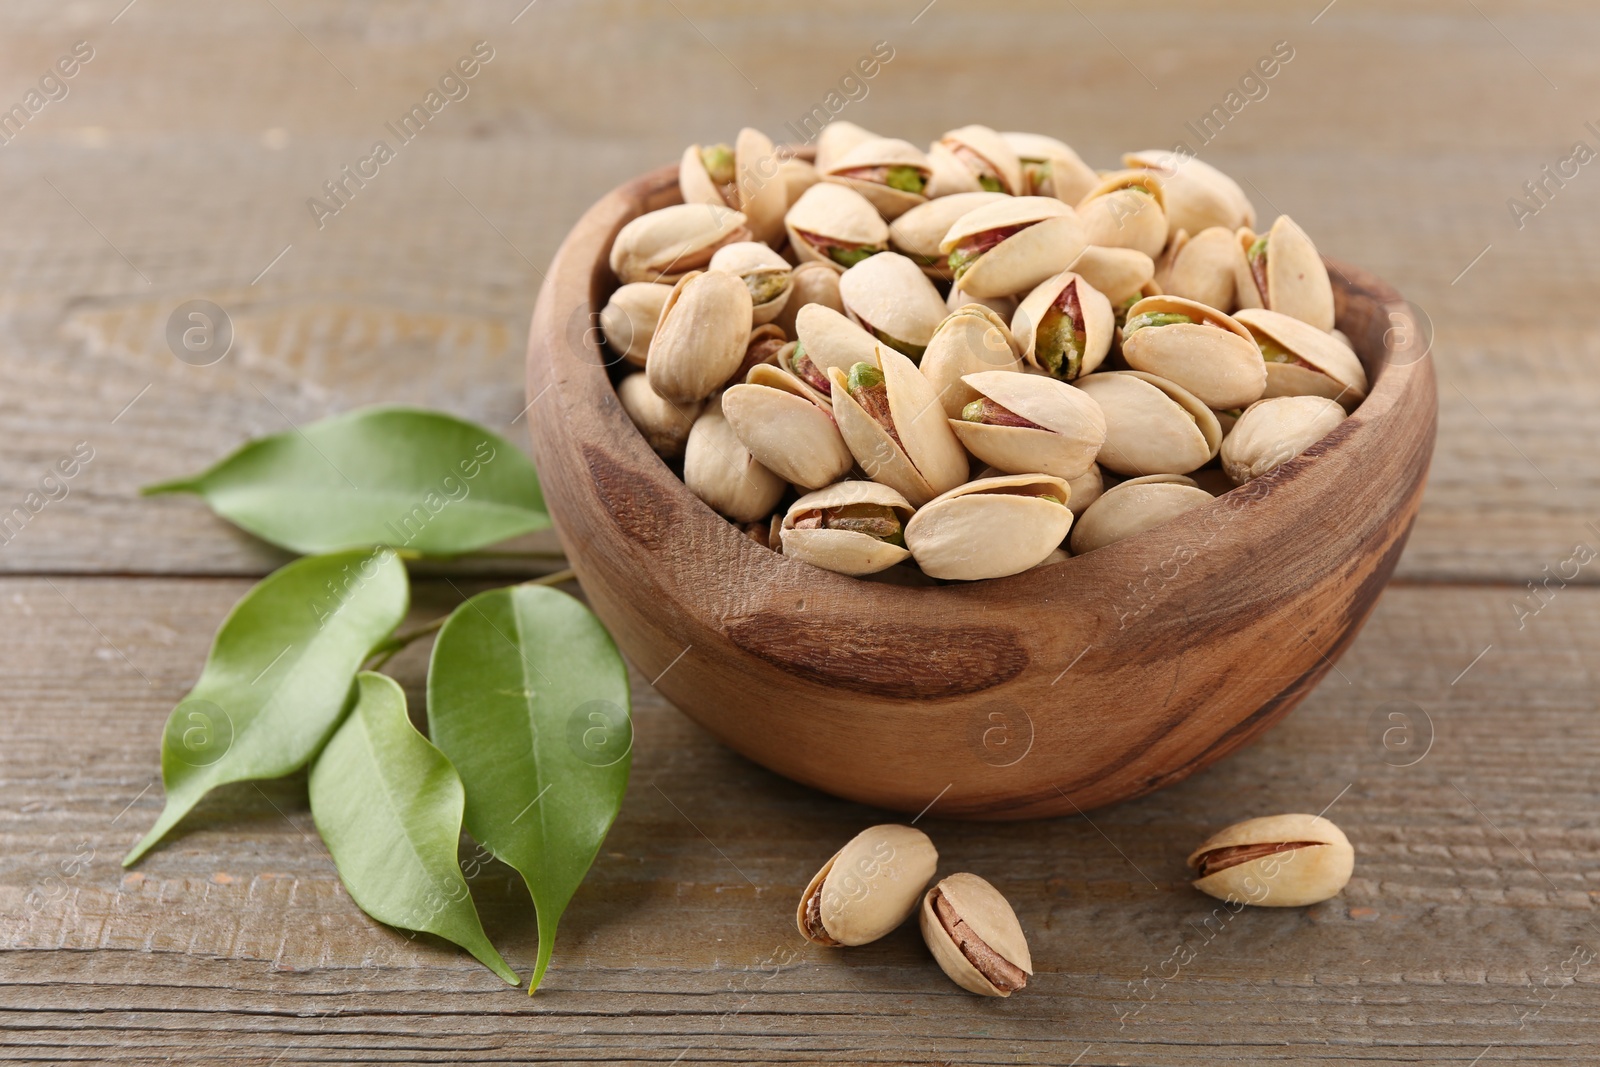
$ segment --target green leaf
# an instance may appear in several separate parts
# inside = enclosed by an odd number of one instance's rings
[[[165,807],[153,828],[122,861],[129,866],[160,839],[212,788],[229,782],[282,776],[302,767],[330,736],[348,702],[352,680],[372,648],[389,634],[406,614],[409,591],[406,570],[392,549],[362,550],[300,559],[269,575],[236,604],[218,631],[199,681],[168,718],[162,742],[162,774],[167,796]]]
[[[296,553],[315,553],[383,544],[431,555],[455,555],[550,525],[536,473],[527,456],[505,439],[473,423],[441,413],[402,407],[371,407],[249,442],[201,475],[145,487],[144,494],[191,492],[202,496],[214,511],[260,538]]]
[[[539,949],[529,993],[538,987],[548,966],[559,918],[591,865],[621,805],[631,765],[632,734],[627,671],[608,633],[587,607],[566,594],[543,587],[521,586],[482,593],[459,606],[437,635],[428,680],[429,735],[459,771],[466,790],[465,825],[472,836],[522,875],[532,895],[538,917]]]
[[[352,899],[371,917],[392,926],[435,934],[463,947],[512,986],[521,981],[496,951],[484,931],[457,860],[465,796],[461,781],[448,759],[410,724],[402,688],[385,675],[364,671],[357,676],[357,704],[317,758],[308,780],[312,816]]]

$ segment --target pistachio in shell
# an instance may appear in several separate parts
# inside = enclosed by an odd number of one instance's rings
[[[819,172],[828,169],[836,159],[841,158],[858,144],[872,140],[879,139],[879,135],[847,120],[835,120],[824,126],[817,136],[814,164]]]
[[[769,364],[753,366],[745,382],[729,387],[722,396],[722,411],[735,437],[756,460],[784,480],[806,489],[819,489],[840,479],[853,467],[854,459],[841,437],[828,407],[814,399],[815,394],[789,373]]]
[[[701,402],[676,403],[663,398],[651,388],[646,374],[637,372],[626,376],[617,387],[618,398],[628,416],[653,450],[664,459],[674,459],[682,455],[690,431],[703,406]]]
[[[940,243],[941,252],[948,255],[953,281],[974,297],[1006,296],[1024,292],[1066,269],[1085,247],[1084,229],[1072,207],[1050,197],[1014,197],[979,207],[958,219]]]
[[[625,224],[613,241],[608,264],[621,283],[658,282],[673,284],[690,272],[707,268],[714,253],[723,245],[753,239],[745,215],[724,206],[686,203],[672,205],[642,215]]]
[[[904,545],[904,527],[914,511],[909,503],[891,487],[870,481],[844,481],[806,494],[789,507],[782,524],[781,549],[784,555],[838,573],[855,576],[879,573],[907,559],[910,554]]]
[[[1024,189],[1018,195],[1050,196],[1069,204],[1077,204],[1089,190],[1099,183],[1100,177],[1071,147],[1055,138],[1032,133],[1006,132],[1000,135],[1017,155],[1022,169]]]
[[[1169,223],[1164,207],[1164,195],[1160,180],[1149,170],[1126,170],[1106,175],[1076,206],[1082,223],[1084,240],[1089,245],[1132,248],[1154,259],[1168,243]]]
[[[760,242],[741,242],[723,246],[712,257],[708,269],[735,275],[745,283],[751,294],[753,322],[757,326],[773,322],[784,309],[793,289],[791,265],[768,246]]]
[[[1189,856],[1186,864],[1196,872],[1194,887],[1211,896],[1226,901],[1269,907],[1301,907],[1329,899],[1343,890],[1353,873],[1354,851],[1346,835],[1328,819],[1307,814],[1287,814],[1249,819],[1229,827],[1212,836]]]
[[[1233,230],[1212,226],[1190,238],[1188,230],[1177,230],[1157,265],[1156,282],[1163,294],[1185,298],[1226,312],[1236,308],[1237,280],[1243,266],[1243,254]]]
[[[1220,170],[1188,153],[1154,149],[1127,153],[1122,157],[1125,168],[1151,170],[1161,179],[1165,196],[1165,208],[1173,231],[1183,228],[1193,235],[1211,227],[1222,227],[1230,231],[1255,224],[1255,212],[1253,206],[1239,185]]]
[[[937,852],[927,835],[911,827],[886,823],[863,830],[827,861],[808,884],[797,907],[796,922],[801,934],[814,943],[832,947],[861,945],[877,940],[898,927],[916,908],[923,890],[936,870]]]
[[[1300,395],[1324,396],[1339,402],[1351,411],[1367,395],[1368,379],[1360,360],[1347,344],[1331,333],[1326,333],[1296,318],[1265,309],[1243,309],[1234,318],[1255,337],[1266,365],[1267,383],[1263,398]]]
[[[987,191],[1019,196],[1024,192],[1021,165],[1014,150],[1000,134],[985,125],[967,125],[947,132],[930,147],[930,165],[935,165],[937,181],[927,195],[934,197],[969,191]]]
[[[1312,241],[1290,217],[1280,215],[1267,233],[1259,236],[1245,228],[1236,233],[1246,261],[1236,284],[1240,308],[1262,307],[1297,318],[1323,331],[1331,330],[1336,322],[1331,284],[1325,264]]]
[[[921,506],[905,528],[906,544],[919,567],[930,577],[953,580],[979,580],[1016,574],[1036,566],[1065,540],[1074,518],[1067,504],[1071,492],[1065,480],[1044,474],[1022,474],[983,478],[961,484]]]
[[[689,146],[680,158],[679,187],[685,204],[708,204],[728,207],[743,213],[756,240],[773,244],[781,236],[783,216],[788,205],[787,188],[781,172],[782,160],[771,140],[758,130],[747,127],[739,132],[734,145]]]
[[[1182,298],[1164,295],[1147,297],[1130,307],[1122,332],[1122,355],[1131,368],[1154,374],[1180,385],[1213,409],[1241,408],[1260,398],[1266,386],[1266,369],[1251,333],[1231,317],[1213,308]]]
[[[949,421],[959,440],[973,456],[999,470],[1011,474],[1050,474],[1067,481],[1083,476],[1093,465],[1106,436],[1106,420],[1097,403],[1085,392],[1067,383],[1041,375],[986,370],[964,376],[964,382],[980,396]]]
[[[842,314],[844,309],[839,293],[840,273],[827,264],[811,261],[795,266],[791,273],[791,294],[783,308],[773,322],[781,328],[787,337],[798,338],[797,316],[806,305],[817,304]]]
[[[756,522],[770,515],[786,489],[786,482],[755,460],[738,439],[721,410],[720,402],[708,403],[689,431],[684,457],[684,481],[689,490],[717,512],[738,523]]]
[[[983,996],[1006,997],[1025,986],[1033,971],[1030,954],[1023,931],[1011,906],[992,884],[971,873],[957,873],[943,879],[924,895],[919,915],[919,925],[925,941],[939,966],[959,987]]]
[[[780,168],[780,176],[785,186],[786,198],[786,208],[791,205],[809,188],[820,181],[820,176],[812,162],[792,156],[787,156],[782,161]]]
[[[796,318],[798,346],[791,356],[791,365],[784,367],[826,396],[832,391],[827,372],[834,367],[847,371],[857,363],[875,361],[878,342],[870,333],[843,313],[821,305],[809,305],[802,308]]]
[[[1097,458],[1102,467],[1121,475],[1184,474],[1199,468],[1215,456],[1222,442],[1221,428],[1213,411],[1182,387],[1144,371],[1108,371],[1081,378],[1077,385],[1100,405],[1107,423],[1107,438]]]
[[[1337,402],[1321,396],[1287,396],[1261,400],[1246,409],[1222,443],[1221,456],[1223,468],[1234,483],[1239,485],[1264,475],[1293,459],[1331,432],[1345,417],[1345,411]]]
[[[935,331],[946,315],[944,300],[933,284],[911,259],[897,253],[887,252],[870,257],[846,270],[840,279],[840,293],[846,314],[877,340],[916,360],[920,360]]]
[[[1155,273],[1155,263],[1151,257],[1134,249],[1092,245],[1085,247],[1069,268],[1105,296],[1115,309],[1127,303],[1130,298],[1140,296],[1151,283]]]
[[[1115,328],[1115,319],[1110,301],[1075,271],[1066,270],[1039,284],[1022,300],[1012,320],[1012,331],[1030,365],[1061,381],[1075,380],[1097,369],[1111,349]]]
[[[952,275],[947,254],[941,253],[940,244],[950,229],[962,216],[979,207],[1004,199],[1004,194],[978,191],[940,197],[912,208],[891,222],[888,229],[891,248],[913,260],[929,277],[948,281]]]
[[[821,172],[822,180],[842,184],[865,196],[885,219],[892,220],[929,200],[924,191],[931,174],[931,168],[925,154],[907,141],[891,138],[876,138],[856,145]]]
[[[801,263],[812,261],[824,263],[840,272],[887,248],[888,226],[874,206],[857,192],[843,185],[830,182],[820,182],[805,191],[785,215],[784,224],[792,251]]]
[[[1001,317],[989,308],[980,304],[968,304],[953,312],[940,323],[927,347],[919,366],[922,373],[935,387],[947,417],[958,418],[963,409],[980,395],[962,380],[963,375],[985,371],[1021,371],[1023,365],[1018,353],[1018,343]]]
[[[968,293],[958,284],[952,284],[946,299],[946,307],[952,313],[972,304],[976,304],[986,307],[996,314],[1002,321],[1009,322],[1014,315],[1019,302],[1015,296],[985,297],[978,297]]]
[[[1104,475],[1098,463],[1091,465],[1089,469],[1076,478],[1067,480],[1072,493],[1067,504],[1075,516],[1081,518],[1085,510],[1104,494]]]
[[[1214,498],[1194,483],[1192,479],[1178,475],[1151,475],[1127,480],[1107,490],[1080,515],[1072,533],[1071,546],[1074,555],[1082,555],[1166,523],[1192,509],[1210,502]]]
[[[873,362],[855,363],[847,372],[835,366],[828,370],[834,416],[846,443],[868,478],[891,486],[917,507],[967,480],[968,457],[949,426],[935,388],[906,356],[887,346],[878,345]]]
[[[672,285],[648,282],[622,284],[610,297],[600,313],[600,325],[608,345],[630,363],[640,367],[645,365],[648,349],[663,307],[672,292]]]
[[[682,278],[668,297],[650,345],[646,366],[651,386],[661,397],[678,402],[702,400],[724,384],[738,371],[744,359],[752,327],[752,307],[749,289],[737,276],[717,271],[694,271]]]

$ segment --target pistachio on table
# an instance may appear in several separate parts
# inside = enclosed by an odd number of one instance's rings
[[[788,483],[807,489],[820,489],[843,477],[855,463],[839,432],[827,403],[792,374],[773,365],[761,364],[751,368],[745,382],[730,387],[722,394],[722,411],[735,437],[757,461]]]
[[[904,526],[914,510],[904,497],[888,486],[868,481],[844,481],[804,495],[791,505],[782,521],[780,549],[784,555],[838,573],[856,576],[875,574],[904,561],[910,554],[904,543]]]
[[[1245,263],[1237,283],[1238,303],[1241,308],[1265,308],[1297,318],[1325,332],[1334,326],[1335,312],[1331,286],[1322,258],[1306,233],[1289,216],[1279,216],[1267,233],[1258,236],[1246,227],[1238,230],[1238,240],[1245,253]]]
[[[978,392],[962,380],[964,375],[984,371],[1020,371],[1022,367],[1017,340],[1000,316],[983,304],[968,304],[953,312],[940,323],[927,347],[920,364],[921,372],[937,390],[946,415],[957,419],[967,404],[980,398]]]
[[[753,308],[749,288],[736,276],[718,271],[693,271],[683,277],[669,295],[649,346],[646,369],[652,388],[665,399],[684,402],[704,399],[734,376],[743,363],[752,328]]]
[[[1037,474],[993,476],[961,484],[920,507],[905,528],[905,543],[922,572],[934,578],[968,580],[1001,577],[1026,571],[1041,562],[1065,540],[1074,518],[1067,505],[1071,490],[1063,479]]]
[[[1129,479],[1105,491],[1080,514],[1072,532],[1071,547],[1074,555],[1083,555],[1168,522],[1187,511],[1211,502],[1212,498],[1206,491],[1197,487],[1193,479],[1181,475],[1161,474]]]
[[[1265,361],[1267,382],[1263,398],[1299,395],[1323,396],[1337,401],[1348,410],[1353,409],[1366,395],[1368,380],[1360,360],[1345,342],[1296,318],[1266,309],[1242,309],[1234,318],[1253,335]]]
[[[1073,386],[1046,376],[1000,371],[986,371],[964,375],[963,382],[979,395],[949,422],[959,440],[974,457],[1006,473],[1017,474],[1044,473],[1068,480],[1082,476],[1092,467],[1106,437],[1106,418],[1092,397]]]
[[[719,513],[739,523],[755,522],[769,517],[786,489],[784,481],[757,461],[738,439],[722,412],[719,397],[708,405],[690,429],[684,453],[684,481],[689,490]]]
[[[924,192],[931,174],[931,167],[925,154],[907,141],[890,138],[876,138],[859,143],[820,172],[822,180],[842,184],[861,194],[876,207],[885,220],[893,220],[912,209],[929,201]]]
[[[612,295],[600,313],[600,323],[606,342],[630,363],[640,367],[645,365],[648,349],[663,308],[672,291],[672,286],[653,282],[636,282],[622,285]]]
[[[653,450],[665,459],[671,460],[681,456],[691,429],[703,406],[701,401],[678,403],[664,399],[651,388],[646,373],[636,372],[624,378],[617,387],[618,398],[629,417]]]
[[[846,372],[834,366],[828,370],[834,416],[846,443],[868,477],[894,488],[916,507],[965,482],[969,466],[964,450],[950,428],[936,390],[907,357],[890,347],[877,346],[874,361],[857,363]]]
[[[812,942],[830,947],[863,945],[882,937],[903,923],[916,908],[924,888],[936,870],[937,852],[927,835],[911,827],[891,823],[867,828],[850,841],[823,865],[804,890],[797,908],[796,921],[800,933]]]
[[[1221,462],[1229,478],[1239,485],[1268,473],[1297,456],[1331,432],[1345,417],[1344,409],[1333,400],[1318,396],[1285,396],[1258,401],[1243,412],[1221,447]]]
[[[722,144],[706,147],[692,145],[686,149],[680,162],[679,185],[685,204],[708,204],[728,207],[744,213],[756,241],[774,242],[782,232],[782,218],[788,206],[787,187],[780,173],[781,164],[773,142],[760,131],[747,127],[740,131],[733,146]]]
[[[836,183],[821,182],[806,190],[785,215],[784,223],[791,249],[801,262],[813,261],[827,264],[840,272],[887,248],[888,225],[871,203],[852,189]]]
[[[1001,136],[1018,157],[1023,175],[1024,195],[1050,196],[1069,204],[1076,204],[1101,180],[1096,171],[1087,165],[1071,147],[1058,139],[1034,133],[1004,132]]]
[[[1006,296],[1026,291],[1065,269],[1079,254],[1086,243],[1084,229],[1072,207],[1048,197],[1013,197],[981,206],[956,220],[939,245],[942,253],[948,255],[953,281],[974,296]]]
[[[945,305],[937,289],[911,259],[894,252],[885,252],[873,256],[847,269],[840,279],[840,295],[847,315],[880,342],[897,350],[915,360],[920,360],[934,332],[946,315]]]
[[[920,928],[925,941],[941,969],[961,988],[980,995],[1006,997],[1025,986],[1033,971],[1031,958],[1023,931],[1011,906],[993,885],[975,874],[957,873],[941,880],[923,896],[919,917]]]
[[[927,196],[938,197],[966,191],[987,191],[1015,195],[1023,195],[1023,177],[1020,162],[1005,138],[987,126],[969,125],[947,132],[930,147],[928,158],[933,171]]]
[[[793,288],[793,272],[790,264],[765,244],[760,242],[741,242],[723,246],[711,258],[708,269],[735,275],[743,281],[750,292],[753,309],[753,323],[758,326],[774,321],[785,307]]]
[[[615,238],[609,256],[609,266],[621,282],[658,282],[673,284],[689,272],[707,269],[712,255],[723,245],[752,240],[752,234],[742,213],[717,205],[685,203],[666,207],[642,215],[625,224]]]
[[[1354,850],[1345,834],[1326,818],[1305,814],[1289,814],[1249,819],[1231,826],[1210,837],[1188,857],[1187,863],[1196,873],[1195,887],[1215,898],[1267,907],[1296,907],[1317,903],[1337,895],[1350,880],[1354,863]]]
[[[1111,349],[1115,321],[1110,301],[1079,274],[1069,268],[1039,284],[1022,300],[1012,320],[1012,329],[1029,364],[1062,381],[1070,381],[1097,370]]]
[[[1243,407],[1262,397],[1268,376],[1261,354],[1250,332],[1225,313],[1191,300],[1170,296],[1149,296],[1131,306],[1122,331],[1122,355],[1130,367],[1163,377],[1187,390],[1213,410]]]

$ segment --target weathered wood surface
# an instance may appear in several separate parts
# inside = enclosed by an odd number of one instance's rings
[[[11,509],[78,440],[94,446],[95,460],[0,550],[0,730],[0,1056],[23,1061],[278,1061],[1217,1063],[1583,1061],[1596,1041],[1596,969],[1566,962],[1600,947],[1594,923],[1597,593],[1568,587],[1518,630],[1524,584],[1600,538],[1593,405],[1600,392],[1600,338],[1585,316],[1599,280],[1595,167],[1585,166],[1518,228],[1505,202],[1595,134],[1600,16],[1589,4],[1231,3],[1227,6],[901,2],[752,9],[725,1],[353,5],[29,0],[0,9],[0,106],[9,108],[79,39],[96,55],[0,154],[0,511]],[[604,189],[748,122],[782,137],[878,39],[896,54],[842,117],[921,140],[966,120],[1059,133],[1102,166],[1121,148],[1173,143],[1281,39],[1296,56],[1201,154],[1245,179],[1263,213],[1292,212],[1331,254],[1367,266],[1418,302],[1435,325],[1442,416],[1431,483],[1400,574],[1361,638],[1303,707],[1253,747],[1172,790],[1083,819],[979,828],[925,819],[951,869],[970,868],[1004,885],[1030,934],[1040,975],[1008,1003],[975,1002],[944,981],[908,928],[875,947],[838,954],[800,947],[789,920],[797,891],[830,850],[877,814],[779,781],[718,747],[639,683],[636,777],[615,832],[566,920],[548,987],[529,1001],[457,952],[375,927],[340,892],[295,781],[225,790],[134,873],[115,862],[157,810],[156,745],[163,716],[196,676],[212,630],[241,590],[281,559],[183,499],[137,500],[136,486],[204,465],[244,438],[376,400],[435,404],[520,434],[521,358],[540,273],[569,224]],[[1181,858],[1205,832],[1247,813],[1321,807],[1350,785],[1331,811],[1358,845],[1357,877],[1342,898],[1304,913],[1241,915],[1208,940],[1209,901],[1184,887]],[[497,50],[479,78],[319,232],[305,205],[479,39]],[[162,337],[172,309],[193,297],[224,305],[237,329],[233,353],[209,368],[179,363]],[[526,970],[534,928],[508,871],[494,868],[480,882],[490,932]],[[1436,743],[1421,762],[1380,740],[1401,700],[1431,715]],[[418,616],[447,608],[459,594],[441,580],[420,593]],[[454,566],[513,575],[544,565],[514,558]],[[416,696],[420,649],[395,663]]]

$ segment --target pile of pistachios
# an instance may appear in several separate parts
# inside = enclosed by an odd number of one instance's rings
[[[1061,140],[970,125],[947,132],[927,150],[838,121],[820,134],[812,164],[746,128],[733,145],[689,146],[678,168],[683,202],[633,218],[615,237],[608,262],[620,283],[599,316],[607,343],[631,372],[617,383],[620,403],[653,449],[680,470],[689,490],[768,549],[839,573],[904,580],[972,580],[1010,575],[1104,547],[1165,522],[1287,462],[1324,437],[1367,394],[1367,374],[1335,323],[1333,290],[1313,241],[1286,215],[1258,234],[1254,207],[1234,180],[1193,156],[1156,149],[1125,154],[1119,171],[1095,171]]]

